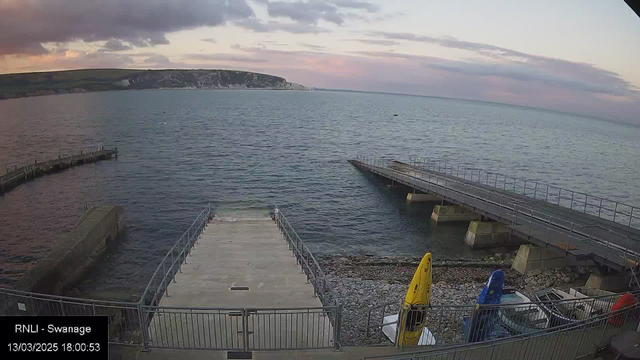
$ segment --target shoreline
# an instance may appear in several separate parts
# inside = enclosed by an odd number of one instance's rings
[[[399,306],[403,300],[420,258],[397,256],[387,256],[381,257],[366,255],[327,255],[316,258],[327,277],[327,284],[333,291],[338,301],[343,305],[342,320],[342,344],[350,346],[381,344],[391,344],[385,337],[372,336],[368,338],[365,330],[368,313],[371,307],[388,303],[395,303],[387,314],[399,311]],[[431,305],[474,305],[491,272],[496,269],[502,269],[505,274],[505,286],[510,286],[527,295],[541,288],[554,287],[561,289],[583,286],[592,268],[577,266],[558,269],[548,269],[536,275],[525,276],[511,269],[511,263],[516,254],[508,252],[476,259],[449,259],[433,260]]]

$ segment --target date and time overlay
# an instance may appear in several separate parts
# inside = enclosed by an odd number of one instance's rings
[[[0,337],[2,341],[0,353],[0,359],[45,359],[63,355],[65,359],[87,359],[90,354],[92,360],[108,360],[108,316],[0,316]]]

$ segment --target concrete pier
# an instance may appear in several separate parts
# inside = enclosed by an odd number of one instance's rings
[[[158,343],[163,347],[208,347],[238,349],[243,349],[245,338],[250,349],[292,348],[317,345],[317,341],[324,341],[328,347],[333,343],[333,330],[329,319],[322,310],[307,310],[322,307],[320,300],[314,296],[313,286],[309,283],[275,223],[269,218],[228,221],[212,220],[202,234],[176,279],[160,302],[160,306],[214,308],[198,310],[195,317],[185,315],[179,310],[173,311],[164,309],[153,317],[150,327],[150,341]],[[164,334],[168,324],[175,332],[197,326],[203,329],[189,339],[168,337]],[[242,310],[249,313],[247,323],[243,324]],[[294,308],[306,308],[299,311]]]
[[[74,284],[94,263],[102,254],[110,243],[115,240],[117,236],[124,227],[124,209],[119,206],[97,206],[86,211],[72,231],[57,242],[49,253],[42,259],[19,280],[15,287],[19,290],[53,294],[59,294]]]
[[[58,158],[38,162],[37,160],[31,163],[21,167],[16,166],[12,169],[6,169],[6,174],[0,174],[0,194],[4,194],[22,183],[50,173],[52,173],[76,166],[108,159],[113,157],[118,158],[118,149],[109,150],[104,149],[95,151],[84,152],[82,151],[77,155],[73,155],[64,157],[58,156]]]
[[[471,221],[467,232],[465,236],[465,243],[473,248],[485,248],[498,246],[502,246],[510,242],[510,236],[511,230],[500,222],[491,222]]]
[[[408,193],[406,199],[407,201],[412,202],[440,202],[443,200],[442,199],[435,196],[429,194],[417,193]]]
[[[512,268],[522,274],[525,275],[533,271],[541,271],[550,268],[558,268],[576,265],[592,265],[594,261],[586,260],[577,261],[576,260],[550,250],[529,244],[520,245],[517,255],[512,264]]]
[[[439,223],[442,222],[467,221],[481,220],[481,215],[475,213],[463,207],[455,205],[435,205],[431,217],[432,219]]]

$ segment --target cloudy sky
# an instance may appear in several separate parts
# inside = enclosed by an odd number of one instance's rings
[[[540,0],[536,1],[492,0],[213,0],[0,0],[0,73],[103,67],[136,68],[218,68],[258,71],[283,76],[290,81],[317,87],[394,92],[491,101],[568,111],[639,124],[640,119],[640,18],[621,0]]]

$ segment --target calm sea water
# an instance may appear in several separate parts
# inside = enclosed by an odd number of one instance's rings
[[[102,144],[120,149],[120,159],[82,166],[22,185],[0,198],[0,285],[9,286],[43,256],[54,242],[70,230],[81,215],[83,204],[115,204],[125,206],[127,231],[119,243],[78,285],[78,295],[136,300],[162,256],[209,201],[220,216],[237,217],[263,216],[272,203],[280,206],[306,242],[317,254],[360,253],[383,255],[418,255],[431,250],[439,258],[472,257],[484,253],[472,252],[462,244],[467,224],[431,224],[429,205],[405,203],[405,194],[387,189],[384,182],[359,171],[346,162],[358,154],[406,159],[414,154],[510,174],[596,194],[639,205],[640,128],[571,115],[503,105],[410,96],[333,92],[227,91],[167,90],[77,94],[0,101],[0,166],[33,159],[43,159]]]

